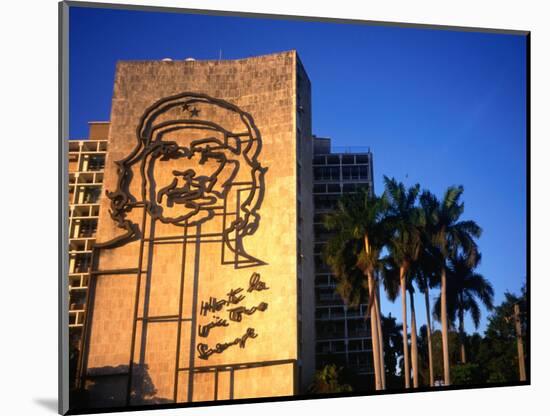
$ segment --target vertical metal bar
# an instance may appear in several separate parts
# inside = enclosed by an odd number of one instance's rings
[[[215,368],[215,372],[214,389],[214,400],[217,400],[218,398],[218,372],[219,372],[218,368]]]
[[[181,341],[181,327],[182,323],[183,303],[185,276],[186,252],[186,248],[187,244],[186,240],[187,236],[187,220],[184,229],[184,237],[182,243],[182,262],[180,282],[179,307],[177,332],[176,349],[175,377],[174,384],[174,402],[177,402],[178,383],[179,377],[179,370],[178,372],[179,364]]]
[[[188,402],[192,402],[193,394],[194,363],[195,346],[196,338],[197,317],[196,308],[197,310],[198,294],[199,271],[200,265],[200,241],[201,225],[196,225],[196,233],[194,266],[193,291],[192,310],[191,314],[192,314],[189,355],[189,364],[188,387]]]
[[[230,390],[229,399],[234,399],[234,369],[235,368],[231,367],[230,372]]]
[[[132,336],[131,340],[130,353],[128,372],[128,377],[126,399],[126,405],[129,406],[130,402],[132,382],[133,368],[133,362],[135,350],[135,340],[137,325],[137,318],[139,303],[141,283],[141,279],[143,256],[145,232],[146,214],[146,210],[144,207],[142,216],[141,231],[142,235],[140,243],[140,248],[138,262],[138,269],[136,279],[136,284],[135,299],[133,319]]]
[[[227,205],[227,198],[223,198],[223,208],[222,223],[221,240],[222,238],[221,251],[221,264],[223,265],[225,261],[225,246],[226,242],[225,239],[226,235],[225,233],[226,227]],[[230,239],[230,235],[227,235],[227,238]]]
[[[238,229],[235,229],[234,256],[234,267],[237,267],[239,258],[238,255],[239,251],[238,246],[239,238]],[[235,221],[239,220],[240,214],[240,190],[237,190],[236,195],[236,211],[235,209],[236,214]]]

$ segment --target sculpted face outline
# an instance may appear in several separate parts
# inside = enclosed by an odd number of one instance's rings
[[[161,142],[163,136],[161,132],[158,138],[159,146],[149,157],[144,160],[147,184],[147,194],[144,199],[148,200],[147,210],[162,222],[181,226],[186,225],[190,226],[202,223],[213,217],[215,208],[221,204],[231,189],[233,181],[238,174],[240,165],[239,161],[232,158],[238,155],[221,141],[214,137],[208,137],[192,141],[187,145],[180,146],[175,141]],[[157,180],[166,176],[158,174],[157,170],[165,171],[168,163],[171,168],[170,180]]]
[[[116,190],[105,192],[110,201],[110,215],[118,228],[124,230],[124,234],[105,242],[96,242],[97,249],[114,248],[144,237],[135,217],[128,214],[137,208],[144,208],[151,218],[162,222],[179,226],[199,225],[213,217],[215,208],[223,208],[222,202],[228,203],[228,195],[239,196],[230,202],[237,205],[224,213],[224,227],[221,233],[223,245],[228,250],[222,251],[222,264],[233,264],[235,268],[248,267],[265,263],[247,253],[243,244],[244,238],[255,233],[260,223],[259,211],[265,194],[264,176],[267,170],[258,160],[262,146],[262,137],[251,116],[230,102],[199,93],[186,92],[161,99],[146,109],[137,126],[137,145],[125,158],[114,162],[117,167]],[[156,184],[155,166],[166,166],[176,163],[171,169],[170,180]],[[141,185],[140,200],[129,189],[134,177]],[[186,137],[185,129],[201,130],[202,134],[182,142],[181,136]],[[209,115],[222,122],[232,118],[233,132],[213,121]],[[171,137],[173,132],[178,132],[178,138]],[[187,166],[185,162],[193,163],[194,167]]]

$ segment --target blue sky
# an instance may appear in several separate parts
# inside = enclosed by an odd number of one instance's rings
[[[382,175],[393,176],[409,185],[416,183],[440,196],[448,185],[463,184],[466,218],[475,220],[484,229],[479,243],[484,257],[479,270],[494,285],[497,305],[503,300],[505,291],[519,292],[526,275],[526,40],[525,36],[345,24],[78,8],[70,8],[70,138],[87,138],[89,121],[109,120],[115,66],[116,60],[138,60],[172,58],[218,59],[220,52],[225,60],[296,49],[312,82],[313,132],[320,136],[331,137],[336,146],[370,146],[374,156],[375,190],[382,190]],[[400,301],[393,304],[383,300],[382,311],[400,317]],[[418,297],[416,308],[420,326],[425,321],[422,298]],[[466,329],[471,331],[473,326],[468,318]],[[480,329],[485,328],[485,312]]]

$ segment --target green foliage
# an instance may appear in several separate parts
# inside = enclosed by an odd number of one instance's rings
[[[309,392],[318,394],[329,393],[334,393],[351,392],[352,388],[349,384],[345,384],[342,375],[343,371],[341,367],[338,367],[334,364],[329,364],[324,366],[321,370],[316,371],[313,384],[309,387]]]
[[[427,329],[425,325],[420,327],[418,336],[419,366],[420,384],[425,386],[429,385],[429,369],[428,352]],[[442,348],[442,335],[440,330],[435,330],[432,334],[432,346],[433,360],[434,380],[443,380],[444,376]],[[451,365],[451,369],[453,364],[458,363],[460,359],[460,353],[459,334],[455,331],[450,330],[448,333],[449,345],[449,358]]]
[[[389,227],[390,235],[388,246],[392,260],[398,267],[404,264],[408,265],[417,260],[421,247],[421,239],[420,228],[423,224],[423,218],[421,210],[416,205],[417,197],[420,191],[420,186],[419,184],[407,189],[403,183],[398,183],[395,179],[384,176],[385,190],[384,194],[388,201],[388,207],[386,213],[386,221]]]
[[[458,318],[462,327],[464,316],[466,312],[470,313],[476,328],[480,325],[481,313],[478,302],[479,300],[490,311],[493,307],[493,302],[494,292],[492,286],[489,281],[480,274],[474,271],[474,267],[479,264],[481,256],[478,254],[473,268],[462,254],[451,258],[447,273],[448,278],[447,291],[447,304],[448,318],[451,323]],[[434,314],[438,320],[440,320],[441,306],[441,297],[439,297],[434,306]]]
[[[332,233],[322,253],[325,261],[330,268],[337,281],[337,291],[348,305],[353,307],[365,302],[368,298],[368,287],[365,275],[368,271],[373,272],[381,268],[380,259],[380,253],[386,242],[387,236],[386,225],[384,218],[387,202],[384,198],[372,197],[367,190],[361,190],[360,192],[343,196],[334,211],[326,215],[323,222],[326,229]]]
[[[456,257],[463,252],[469,264],[473,267],[478,255],[478,249],[475,239],[481,236],[482,229],[473,221],[459,221],[464,211],[464,203],[459,201],[464,190],[462,186],[450,186],[446,191],[441,202],[434,195],[428,191],[424,191],[420,197],[420,201],[424,215],[426,231],[430,238],[430,244],[432,253],[434,257],[439,263],[441,268],[445,266],[447,259],[451,257]]]
[[[396,322],[396,318],[392,317],[390,313],[387,317],[381,314],[381,322],[384,347],[385,367],[387,376],[397,376],[397,365],[399,360],[403,355],[403,349],[402,328],[401,324]]]
[[[520,297],[510,293],[505,293],[505,300],[497,307],[489,318],[489,322],[483,339],[480,344],[475,360],[482,368],[484,373],[484,379],[488,382],[515,382],[519,381],[518,359],[517,352],[517,341],[513,317],[513,305],[518,303],[520,307],[520,319],[523,335],[527,328],[527,317],[526,290],[524,285]],[[526,359],[528,354],[528,348],[524,348]]]
[[[479,365],[475,363],[469,363],[461,364],[461,363],[451,367],[451,376],[454,385],[469,385],[482,383],[483,378],[481,369]]]

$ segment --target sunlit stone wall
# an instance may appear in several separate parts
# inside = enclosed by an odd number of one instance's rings
[[[311,139],[310,86],[305,73],[297,80],[298,57],[294,51],[238,60],[119,62],[116,69],[104,186],[112,197],[102,196],[97,243],[108,243],[134,230],[115,247],[97,248],[90,302],[83,374],[92,406],[182,402],[293,395],[310,380],[313,369],[313,298],[311,238],[311,192],[297,204],[297,168],[303,169],[300,188],[310,188]],[[310,299],[307,312],[301,311],[299,325],[298,296]],[[299,227],[303,247],[298,251]],[[306,341],[298,339],[299,328]],[[299,276],[303,286],[298,294]],[[297,84],[302,98],[298,103]]]

